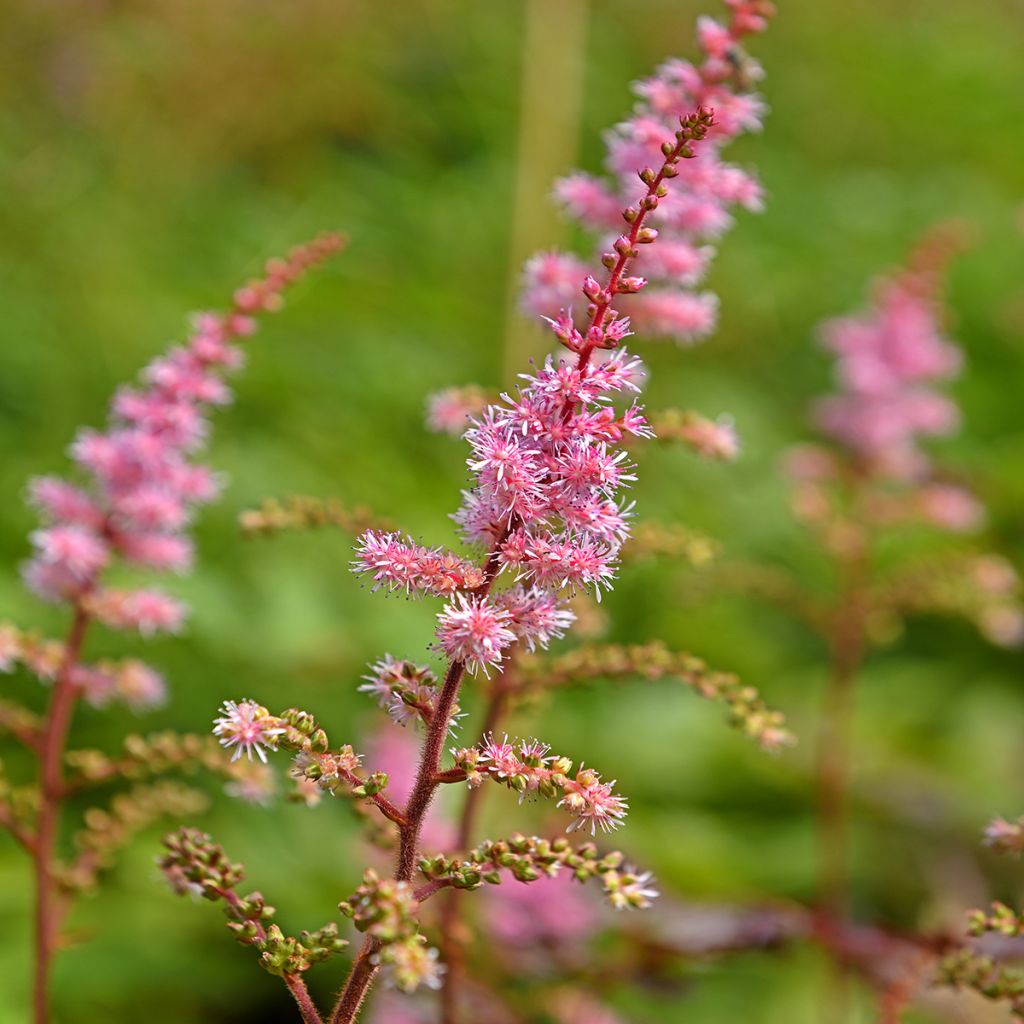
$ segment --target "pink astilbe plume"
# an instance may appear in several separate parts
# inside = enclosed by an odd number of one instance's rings
[[[287,259],[269,261],[264,276],[237,290],[231,312],[198,314],[186,343],[155,359],[141,374],[138,386],[119,389],[112,403],[107,430],[82,429],[71,447],[71,455],[85,477],[84,487],[54,476],[32,480],[28,492],[44,523],[31,537],[36,553],[23,571],[29,587],[43,599],[86,607],[110,628],[149,631],[178,628],[183,613],[155,590],[118,592],[115,599],[102,585],[101,573],[117,560],[161,572],[183,572],[190,567],[194,551],[186,531],[195,508],[214,499],[220,487],[214,472],[193,460],[208,435],[210,410],[231,400],[224,374],[240,367],[243,357],[241,343],[256,330],[256,315],[280,308],[283,292],[295,279],[340,247],[338,236],[327,235],[291,251]]]
[[[62,941],[63,920],[73,896],[97,886],[97,878],[135,833],[163,815],[195,814],[206,805],[201,793],[167,781],[142,786],[134,780],[200,765],[229,775],[229,790],[250,798],[267,791],[266,776],[231,766],[208,738],[164,733],[156,743],[128,736],[123,757],[65,749],[78,700],[101,708],[118,699],[137,712],[162,704],[167,687],[161,674],[136,658],[83,663],[83,650],[93,623],[146,635],[180,630],[187,611],[182,601],[149,584],[109,585],[105,575],[112,569],[184,574],[193,564],[194,550],[188,531],[196,509],[216,498],[221,484],[212,470],[196,460],[209,435],[211,411],[231,400],[225,376],[242,365],[242,342],[256,330],[258,315],[280,309],[286,287],[340,248],[341,238],[330,233],[291,250],[287,258],[266,263],[264,274],[236,292],[229,312],[197,314],[186,341],[148,364],[135,385],[118,390],[111,402],[106,429],[81,429],[69,450],[80,480],[45,475],[29,482],[28,495],[42,522],[29,536],[35,552],[22,571],[27,585],[39,598],[68,607],[72,618],[65,642],[45,641],[0,623],[0,671],[22,666],[49,686],[49,704],[43,716],[5,700],[1,724],[38,759],[38,781],[14,801],[6,779],[0,777],[0,820],[32,858],[35,884],[34,1020],[48,1023],[51,960]],[[228,702],[218,726],[219,735],[237,751],[265,758],[265,747],[273,747],[277,731],[259,718],[258,704]],[[114,796],[109,808],[89,807],[70,859],[58,849],[64,800],[89,786],[128,778],[132,786]]]
[[[948,255],[937,236],[919,249],[911,266],[876,282],[872,306],[865,314],[832,320],[822,327],[823,344],[837,357],[836,375],[840,391],[818,403],[816,417],[822,429],[878,474],[912,479],[925,473],[929,462],[919,446],[922,439],[951,432],[960,422],[957,407],[936,386],[958,374],[963,362],[960,350],[945,336],[938,293],[942,266]]]
[[[707,337],[716,326],[718,297],[706,292],[696,292],[715,252],[709,242],[720,238],[732,223],[731,208],[759,211],[763,201],[761,186],[747,171],[721,160],[721,150],[739,134],[759,130],[766,107],[753,88],[762,75],[759,65],[741,48],[744,37],[764,30],[774,10],[766,0],[728,0],[729,18],[724,24],[706,16],[698,19],[697,38],[703,56],[699,64],[675,59],[662,64],[653,76],[634,85],[638,100],[632,116],[606,134],[606,178],[576,172],[557,182],[554,196],[569,216],[598,237],[603,248],[614,237],[622,209],[640,201],[644,194],[635,177],[645,166],[657,166],[665,146],[671,146],[679,117],[700,106],[715,110],[715,124],[696,158],[680,168],[679,179],[648,223],[660,233],[659,244],[640,253],[633,270],[653,286],[622,301],[637,333],[691,343]],[[527,313],[555,318],[564,310],[579,317],[584,310],[578,295],[581,261],[570,253],[548,252],[531,257],[524,268],[521,303]]]
[[[609,160],[618,185],[603,190],[577,178],[560,186],[604,234],[599,268],[590,269],[574,258],[545,253],[530,264],[538,285],[527,298],[545,295],[543,311],[560,354],[519,375],[517,386],[488,401],[480,389],[449,389],[428,401],[428,426],[437,432],[463,433],[469,481],[453,518],[472,558],[374,525],[360,530],[350,570],[376,590],[439,600],[432,649],[447,663],[441,672],[389,655],[374,662],[358,687],[377,701],[396,725],[422,728],[418,764],[381,769],[382,747],[366,758],[347,744],[336,748],[311,713],[292,707],[274,715],[262,707],[228,702],[213,727],[222,744],[237,751],[288,750],[301,800],[313,804],[309,787],[351,801],[360,817],[383,814],[381,828],[398,848],[389,878],[369,868],[354,895],[338,906],[365,937],[329,1015],[314,1006],[301,974],[321,956],[301,939],[245,927],[247,908],[224,852],[208,838],[186,829],[168,838],[163,866],[173,884],[182,877],[203,882],[224,906],[239,942],[258,948],[263,966],[284,978],[307,1024],[354,1024],[380,971],[399,989],[441,988],[442,1020],[456,1022],[465,948],[456,898],[462,891],[562,877],[580,883],[598,881],[609,904],[619,910],[644,910],[658,895],[650,873],[631,869],[619,851],[600,853],[596,841],[624,825],[629,805],[614,781],[534,740],[510,740],[497,727],[512,703],[541,689],[543,651],[567,634],[577,619],[568,604],[576,595],[600,596],[613,587],[635,513],[630,488],[637,478],[630,445],[655,434],[637,398],[647,376],[641,361],[622,347],[633,331],[626,307],[639,317],[659,315],[673,334],[694,338],[713,327],[715,298],[670,290],[664,277],[693,285],[711,257],[702,240],[724,230],[731,204],[758,205],[758,188],[744,173],[720,162],[716,151],[729,137],[755,126],[761,107],[747,86],[758,72],[736,47],[743,35],[762,29],[770,8],[761,0],[730,0],[731,21],[718,32],[705,20],[698,31],[708,55],[700,68],[670,63],[639,89],[643,99],[635,119],[609,137]],[[705,696],[726,702],[736,723],[774,749],[790,740],[778,713],[767,710],[755,690],[685,654],[636,647],[616,658],[584,656],[574,662],[581,679],[630,674],[654,680],[671,673]],[[474,845],[476,812],[486,790],[510,790],[520,801],[547,799],[568,822],[553,840],[516,834]],[[440,786],[461,787],[461,814],[441,853],[423,851],[426,821]],[[737,448],[730,422],[681,417],[676,431],[717,458],[730,458]],[[453,748],[450,737],[468,676],[488,702],[477,742]],[[431,914],[422,907],[439,893],[438,950],[430,948]],[[663,282],[648,307],[642,305],[648,280],[634,271],[648,262],[647,276]],[[468,982],[460,992],[473,1006],[490,1006]],[[721,122],[706,104],[723,104]],[[664,242],[665,255],[646,257]]]

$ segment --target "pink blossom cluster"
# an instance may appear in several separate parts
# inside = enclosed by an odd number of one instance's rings
[[[193,459],[207,438],[209,410],[231,399],[223,375],[242,364],[239,342],[255,330],[254,314],[279,308],[283,290],[308,269],[339,248],[339,237],[328,234],[291,251],[287,259],[269,261],[262,276],[237,291],[229,314],[198,314],[187,342],[153,361],[143,372],[138,386],[121,388],[114,397],[106,430],[82,430],[71,447],[71,456],[88,479],[84,487],[55,476],[40,477],[30,483],[30,496],[44,522],[30,537],[36,552],[23,571],[29,588],[48,601],[74,603],[110,627],[148,632],[177,630],[186,611],[179,601],[159,589],[108,590],[100,583],[103,572],[117,561],[162,572],[183,572],[191,565],[193,550],[187,531],[194,508],[213,499],[219,490],[216,475]]]
[[[588,826],[593,835],[599,827],[606,832],[620,828],[627,813],[628,802],[614,791],[615,780],[605,783],[597,772],[582,765],[573,776],[571,762],[568,758],[550,755],[550,746],[535,740],[509,740],[506,735],[500,742],[492,736],[486,736],[478,747],[453,751],[456,765],[466,773],[466,778],[471,786],[481,785],[486,778],[503,783],[520,794],[520,800],[529,792],[559,798],[557,806],[566,808],[576,819],[569,831]]]
[[[471,590],[481,585],[484,579],[481,569],[450,552],[420,546],[396,533],[368,530],[360,538],[353,564],[354,571],[371,576],[374,590],[383,588],[391,592],[402,590],[408,595],[429,594],[435,596],[444,596],[460,590]]]
[[[361,536],[353,569],[386,589],[454,596],[438,617],[438,647],[451,661],[475,672],[502,665],[506,650],[519,639],[532,648],[562,634],[570,622],[563,597],[585,589],[598,597],[613,584],[620,547],[628,536],[632,507],[619,493],[636,479],[621,443],[626,436],[649,437],[654,434],[636,401],[617,407],[613,400],[639,392],[643,374],[641,362],[621,347],[631,325],[611,304],[646,287],[645,280],[627,274],[629,263],[660,236],[644,223],[672,194],[666,182],[679,178],[679,166],[696,158],[691,142],[705,140],[715,125],[711,112],[702,109],[683,117],[656,171],[647,165],[637,174],[645,189],[638,203],[621,212],[629,230],[615,238],[601,262],[610,271],[605,286],[587,274],[580,290],[587,302],[586,326],[580,331],[571,313],[563,312],[549,322],[558,341],[572,358],[548,358],[515,392],[486,407],[464,434],[472,452],[466,463],[475,480],[454,517],[468,543],[485,547],[489,555],[478,578],[468,571],[459,556],[417,546],[393,534],[370,529]],[[496,576],[506,571],[518,583],[530,584],[504,596],[489,593]],[[601,362],[591,357],[598,351],[607,355]],[[447,570],[442,580],[437,575],[438,564]]]
[[[676,186],[649,222],[660,232],[659,245],[642,252],[635,270],[653,285],[641,295],[631,296],[624,305],[638,333],[691,343],[709,335],[716,325],[718,301],[712,292],[696,291],[715,253],[709,242],[718,238],[732,225],[731,208],[760,209],[764,200],[760,183],[746,171],[721,159],[720,150],[737,135],[759,129],[766,106],[752,87],[761,76],[761,69],[740,47],[745,36],[763,31],[774,9],[764,0],[727,0],[730,16],[726,24],[709,17],[698,18],[697,35],[703,58],[699,63],[671,59],[634,87],[639,99],[632,116],[606,135],[607,179],[576,172],[557,182],[554,196],[572,218],[597,236],[602,250],[616,234],[621,210],[642,198],[635,177],[644,166],[656,166],[673,139],[679,116],[702,106],[715,110],[715,124],[696,158],[681,168]],[[537,254],[525,265],[521,304],[528,314],[555,317],[563,310],[581,312],[577,285],[587,266],[572,254],[556,251]]]
[[[929,465],[918,444],[922,438],[950,433],[958,424],[958,409],[947,396],[934,389],[937,383],[955,376],[963,363],[959,349],[947,339],[942,329],[940,308],[935,295],[935,274],[929,270],[910,270],[892,275],[876,284],[873,306],[863,315],[836,319],[825,324],[822,333],[823,343],[836,355],[839,392],[819,402],[816,415],[821,427],[877,473],[899,479],[921,477]],[[948,492],[937,492],[927,499],[941,519],[948,504]]]

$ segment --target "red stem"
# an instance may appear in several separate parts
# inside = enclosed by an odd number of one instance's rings
[[[50,1015],[49,994],[50,971],[59,925],[59,910],[54,872],[55,850],[63,788],[63,764],[66,741],[77,698],[77,691],[72,679],[72,673],[78,662],[90,618],[79,604],[70,628],[62,663],[54,683],[40,744],[40,804],[36,836],[33,850],[36,893],[35,914],[34,1024],[48,1024]]]
[[[285,974],[283,977],[298,1006],[300,1013],[305,1024],[323,1024],[322,1018],[309,993],[301,975],[293,974]]]

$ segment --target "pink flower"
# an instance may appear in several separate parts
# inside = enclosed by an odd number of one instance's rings
[[[985,517],[985,507],[966,489],[951,484],[933,483],[920,489],[917,495],[918,506],[923,517],[934,524],[950,531],[960,533],[973,531],[981,525]]]
[[[615,780],[605,783],[596,772],[581,768],[575,779],[567,783],[565,796],[559,801],[558,806],[566,808],[578,818],[569,831],[589,826],[592,836],[599,826],[603,832],[612,831],[620,827],[626,815],[628,807],[627,801],[613,791]]]
[[[540,587],[525,588],[517,585],[501,592],[495,597],[495,603],[509,614],[508,627],[532,652],[538,646],[546,649],[551,639],[563,637],[576,617],[556,595]]]
[[[165,703],[167,694],[166,684],[163,676],[150,666],[137,659],[129,659],[119,664],[116,676],[116,684],[117,696],[135,711],[143,711],[158,707]]]
[[[649,290],[636,299],[631,308],[634,324],[639,332],[657,336],[669,337],[684,343],[690,343],[704,338],[714,330],[718,306],[717,297],[709,293],[693,294],[664,290]]]
[[[483,575],[477,567],[450,552],[425,548],[398,534],[369,530],[361,536],[356,550],[357,558],[352,564],[354,573],[371,575],[374,590],[382,587],[390,591],[403,590],[408,594],[418,591],[436,596],[445,596],[460,590],[471,590],[483,584]]]
[[[470,672],[482,670],[486,673],[488,666],[497,667],[502,662],[502,652],[517,638],[508,626],[511,618],[507,611],[488,602],[488,598],[458,594],[455,602],[447,605],[438,618],[437,634],[439,647],[451,660],[465,662]]]
[[[102,589],[89,596],[87,604],[90,612],[111,629],[134,629],[145,635],[161,632],[179,632],[186,614],[186,608],[180,601],[161,591],[150,588],[129,591],[109,589]]]
[[[81,526],[65,525],[35,531],[30,538],[38,551],[38,557],[42,563],[64,569],[73,577],[80,580],[87,580],[94,576],[110,562],[110,550],[104,541],[95,532]]]
[[[427,403],[427,428],[435,432],[461,435],[468,427],[471,419],[481,413],[486,405],[486,400],[480,389],[473,387],[449,388],[430,396]]]
[[[488,891],[486,911],[483,918],[488,931],[500,944],[527,949],[537,947],[550,948],[582,943],[592,934],[597,922],[597,913],[586,889],[573,881],[569,872],[560,872],[527,884],[511,880]]]
[[[254,752],[266,764],[266,749],[276,749],[277,742],[276,738],[286,730],[263,707],[249,700],[238,702],[227,700],[222,705],[223,715],[215,720],[213,732],[219,739],[220,743],[228,749],[235,748],[231,760],[237,760],[244,751],[250,761]]]
[[[537,254],[527,262],[523,270],[522,305],[525,311],[533,315],[556,317],[561,310],[567,310],[582,302],[580,286],[589,268],[573,255],[555,252]]]

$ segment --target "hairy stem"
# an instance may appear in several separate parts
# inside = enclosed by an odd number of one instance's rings
[[[301,975],[295,974],[286,974],[282,977],[294,998],[301,1014],[304,1024],[323,1024],[322,1018],[311,997]]]
[[[89,622],[89,615],[77,605],[66,643],[63,660],[54,683],[40,745],[40,805],[33,853],[36,894],[35,908],[34,1024],[48,1024],[50,1016],[49,993],[50,970],[57,937],[60,911],[55,876],[55,848],[62,800],[64,751],[78,693],[73,682],[73,672],[78,663]]]
[[[444,895],[439,917],[439,926],[441,953],[446,967],[440,994],[441,1012],[441,1024],[458,1024],[458,1003],[457,996],[462,968],[463,937],[457,933],[460,894],[452,889]],[[481,732],[483,736],[496,730],[507,708],[509,695],[514,685],[509,678],[512,667],[511,663],[505,673],[498,677],[489,699]],[[474,827],[485,787],[475,787],[467,791],[459,821],[455,849],[461,852],[471,847]]]

